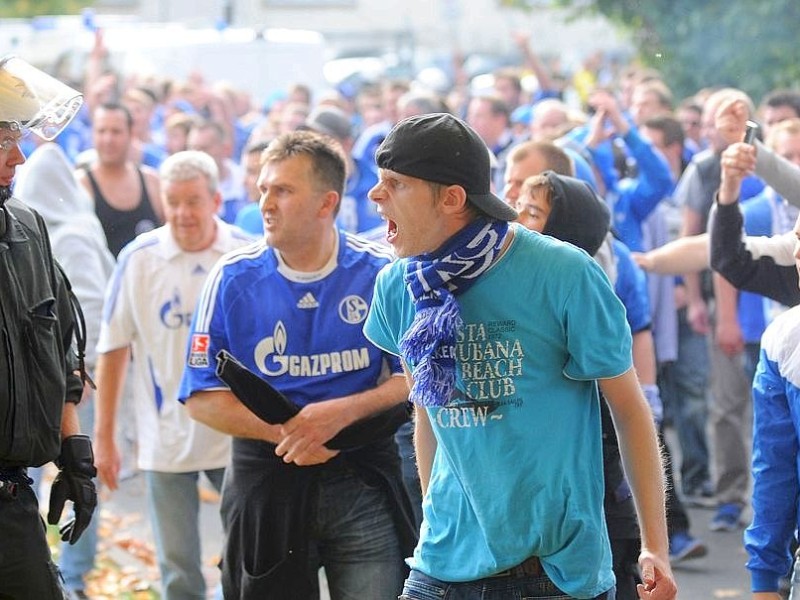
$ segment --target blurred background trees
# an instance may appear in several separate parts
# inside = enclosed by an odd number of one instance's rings
[[[554,0],[554,4],[571,8],[576,15],[588,10],[599,12],[628,33],[637,49],[641,63],[659,70],[678,97],[688,95],[701,88],[712,85],[730,85],[743,89],[756,99],[776,87],[797,87],[800,82],[800,66],[797,33],[800,28],[800,2],[788,2],[784,0],[655,0]],[[538,0],[500,0],[503,5],[535,10],[542,2]]]
[[[81,12],[81,9],[92,3],[90,2],[75,0],[3,0],[0,4],[0,18],[24,18],[43,15],[54,15],[77,14]]]

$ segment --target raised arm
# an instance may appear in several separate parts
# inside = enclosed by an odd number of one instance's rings
[[[791,204],[800,207],[800,168],[775,153],[756,139],[753,149],[755,161],[751,169]],[[715,126],[721,137],[729,144],[737,144],[743,140],[748,116],[748,110],[743,100],[730,100],[720,105],[715,118]]]
[[[738,203],[740,182],[755,166],[757,149],[745,143],[735,143],[728,147],[722,154],[722,177],[720,190],[709,221],[709,230],[711,234],[711,267],[737,288],[762,294],[787,305],[797,304],[800,299],[797,272],[794,266],[779,266],[773,257],[765,256],[756,257],[753,253],[757,247],[763,250],[763,243],[746,244],[743,232],[743,219]],[[792,239],[778,243],[793,245]]]

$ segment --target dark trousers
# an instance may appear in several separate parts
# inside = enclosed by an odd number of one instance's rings
[[[51,559],[51,555],[46,539],[46,529],[39,512],[38,500],[30,485],[22,483],[18,485],[16,498],[0,499],[0,600],[63,600],[64,594],[58,569]]]
[[[668,532],[670,536],[677,532],[688,532],[690,527],[689,516],[677,492],[674,481],[672,459],[670,450],[663,435],[663,431],[659,433],[659,440],[661,444],[665,474],[665,479],[666,513]]]

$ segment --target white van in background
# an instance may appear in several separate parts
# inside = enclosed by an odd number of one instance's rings
[[[261,102],[273,92],[296,82],[306,83],[316,94],[330,87],[325,78],[323,68],[326,59],[325,40],[318,32],[305,30],[233,28],[191,28],[178,24],[153,24],[130,21],[100,23],[110,66],[124,77],[135,74],[139,76],[161,76],[181,80],[198,71],[208,83],[225,81],[250,93],[255,103]],[[95,33],[86,28],[62,24],[50,29],[35,31],[29,35],[14,49],[14,53],[64,80],[82,82],[87,57],[94,44]]]

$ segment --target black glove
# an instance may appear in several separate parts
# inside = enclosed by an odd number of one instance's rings
[[[87,435],[74,435],[62,440],[61,454],[56,463],[60,470],[51,487],[49,509],[47,519],[49,524],[57,524],[63,511],[66,500],[73,501],[74,517],[60,528],[61,539],[74,545],[90,522],[97,503],[97,492],[92,478],[96,476],[91,440]]]

